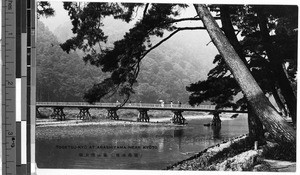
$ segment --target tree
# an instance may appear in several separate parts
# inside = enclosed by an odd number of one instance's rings
[[[199,16],[203,22],[213,42],[219,51],[230,70],[243,92],[252,109],[275,140],[280,143],[288,144],[295,149],[296,133],[294,129],[286,123],[282,117],[278,113],[264,94],[247,68],[223,33],[205,5],[194,4],[195,8]]]
[[[65,24],[59,27],[59,31],[51,33],[40,20],[38,23],[38,27],[37,40],[38,44],[37,51],[37,101],[82,101],[83,93],[95,83],[107,78],[97,67],[89,64],[85,64],[82,60],[82,52],[78,50],[69,54],[64,53],[59,46],[58,39],[62,34],[70,36],[71,31],[69,31],[71,24]],[[151,52],[141,65],[141,70],[137,79],[138,83],[134,87],[137,93],[131,95],[130,100],[132,102],[156,103],[161,99],[167,102],[174,101],[180,101],[185,104],[188,100],[188,92],[183,88],[190,83],[197,80],[199,66],[194,66],[192,60],[193,55],[196,59],[198,56],[188,51],[189,45],[175,45],[169,42]],[[106,25],[102,28],[108,35],[116,38],[120,38],[123,30],[123,26],[118,28],[118,30],[112,30],[113,28],[125,24],[119,20],[106,20]],[[104,98],[100,101],[107,102],[113,102],[120,101],[120,97],[116,94],[113,96]],[[107,45],[114,46],[110,38],[109,38]],[[165,72],[164,68],[168,64],[169,70]],[[184,58],[188,55],[191,58]],[[180,67],[185,64],[185,67]],[[174,38],[175,41],[179,39]]]
[[[270,64],[271,57],[266,54],[261,37],[261,30],[257,26],[259,25],[256,13],[256,6],[247,5],[247,6],[215,5],[210,6],[210,10],[220,13],[222,25],[222,30],[242,60],[246,65],[257,82],[265,94],[273,94],[280,112],[285,111],[284,105],[277,92],[280,88],[277,77],[274,73],[278,68],[275,66]],[[235,83],[232,84],[228,79],[233,79],[232,75],[228,72],[229,70],[226,65],[221,56],[216,56],[215,61],[217,64],[215,68],[210,71],[207,80],[194,83],[186,88],[192,93],[190,97],[190,103],[194,105],[200,103],[204,100],[209,100],[216,103],[218,107],[231,107],[236,108],[240,107],[243,109],[248,106],[248,111],[252,111],[247,104],[247,100],[242,98],[235,103],[237,94],[240,90],[239,86]],[[268,14],[268,31],[273,31],[272,41],[269,43],[276,43],[274,46],[276,51],[282,52],[281,57],[282,58],[277,58],[282,65],[287,60],[296,60],[297,58],[293,55],[297,52],[294,45],[296,39],[294,29],[298,27],[291,24],[297,24],[295,14],[295,6],[263,6],[264,10],[263,11]],[[275,21],[289,21],[289,25],[285,25],[285,37],[282,37],[280,26],[281,22],[275,24]],[[243,37],[242,41],[238,42],[231,20],[233,22]],[[253,131],[256,131],[256,135],[263,132],[256,127],[262,124],[258,123]],[[249,112],[248,119],[256,119]],[[224,84],[224,81],[229,83],[227,85],[219,86],[220,83]],[[285,43],[289,43],[289,47],[285,47]],[[284,42],[281,42],[282,38],[286,38]],[[289,86],[291,84],[287,82],[285,86]],[[245,56],[247,56],[248,61],[246,61]],[[251,127],[251,122],[249,122],[249,127]],[[283,12],[289,12],[288,15]],[[291,89],[289,92],[294,93]],[[204,84],[208,84],[205,86],[201,86]],[[210,92],[214,89],[214,93]],[[285,100],[289,100],[289,98],[285,98]],[[250,132],[251,135],[251,128],[249,128]],[[280,16],[278,13],[280,10]]]
[[[252,109],[272,135],[278,142],[295,144],[295,132],[282,118],[276,111],[265,96],[263,92],[259,87],[247,68],[236,53],[234,49],[224,36],[209,13],[206,7],[202,5],[195,5],[200,18],[195,18],[177,19],[178,13],[178,9],[187,7],[187,5],[177,4],[129,4],[123,3],[119,4],[113,3],[89,3],[82,6],[72,3],[65,3],[65,9],[68,10],[74,27],[73,32],[78,35],[60,46],[66,51],[80,49],[84,50],[87,54],[84,58],[84,60],[99,67],[105,72],[110,72],[112,76],[97,84],[85,94],[85,98],[90,102],[98,101],[105,95],[119,90],[119,93],[128,97],[133,91],[133,86],[139,73],[140,65],[141,60],[150,52],[177,33],[183,30],[193,30],[206,29],[203,27],[177,27],[173,24],[177,22],[189,20],[202,20],[221,54],[222,58],[220,62],[224,59],[226,64],[230,69],[235,79],[236,79]],[[106,38],[101,29],[102,24],[100,20],[106,16],[111,15],[119,19],[130,21],[133,13],[135,12],[136,7],[142,7],[144,8],[141,20],[138,20],[135,25],[129,32],[125,34],[123,39],[115,42],[113,48],[105,48],[103,44],[106,42]],[[172,33],[153,46],[150,38],[154,36],[162,37],[165,30]]]
[[[286,58],[286,55],[282,55],[289,53],[292,54],[288,56],[288,59],[292,59],[297,60],[297,55],[293,55],[297,52],[297,45],[296,40],[290,40],[287,32],[289,31],[284,31],[284,29],[280,29],[283,31],[278,32],[280,34],[276,37],[281,37],[275,44],[269,33],[268,26],[267,17],[268,11],[273,10],[273,9],[262,7],[264,6],[256,6],[256,10],[258,15],[259,24],[261,31],[261,35],[263,46],[265,47],[271,66],[275,76],[277,77],[279,87],[280,87],[283,96],[285,97],[287,105],[291,114],[293,122],[296,126],[296,97],[291,86],[291,84],[287,76],[284,71],[282,64],[282,58]],[[288,15],[291,15],[292,20],[297,19],[297,11],[298,11],[297,7],[289,8]],[[282,49],[287,49],[287,48],[280,48],[280,44],[282,47],[282,43],[283,43],[288,45],[288,51]],[[280,9],[275,7],[275,11],[278,13],[282,13]],[[298,24],[294,20],[294,24]],[[288,22],[290,20],[284,19]],[[287,12],[284,9],[283,12]],[[297,26],[293,27],[297,29]]]
[[[43,16],[48,17],[53,16],[55,12],[53,8],[52,8],[50,3],[46,1],[38,1],[37,4],[37,11],[38,17]]]
[[[80,6],[74,3],[65,3],[65,9],[68,10],[71,17],[74,28],[71,30],[78,35],[61,45],[64,50],[68,52],[72,49],[83,49],[87,54],[84,58],[85,61],[102,68],[102,72],[111,72],[111,77],[106,79],[100,83],[95,85],[86,93],[85,98],[87,101],[92,102],[99,100],[105,95],[114,93],[118,90],[119,93],[128,97],[133,91],[132,85],[136,83],[136,79],[139,72],[141,60],[151,51],[160,45],[166,40],[178,32],[184,30],[194,30],[200,28],[177,28],[174,23],[186,20],[195,20],[195,18],[187,19],[175,19],[173,18],[179,15],[178,8],[185,8],[187,5],[177,4],[131,4],[123,3],[119,4],[115,3],[89,3],[84,6]],[[143,17],[129,32],[125,34],[124,39],[114,42],[114,48],[107,48],[102,44],[106,42],[107,37],[103,35],[101,28],[101,19],[107,16],[111,15],[118,19],[129,21],[135,9],[134,7],[144,7]],[[165,30],[173,32],[167,37],[153,46],[151,43],[150,37],[155,36],[162,37]],[[99,32],[99,37],[92,38],[95,32]],[[91,38],[91,42],[82,42],[86,38]],[[99,43],[100,46],[95,47],[95,43]],[[91,19],[89,13],[93,12]],[[91,30],[86,31],[87,27]],[[97,21],[93,23],[91,21]]]

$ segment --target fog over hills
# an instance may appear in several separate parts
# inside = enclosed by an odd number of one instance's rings
[[[138,82],[135,86],[135,95],[132,96],[131,101],[156,102],[161,99],[168,101],[175,101],[179,100],[186,103],[189,95],[185,88],[189,84],[197,81],[206,79],[208,71],[213,67],[212,61],[217,53],[218,53],[214,45],[210,42],[210,38],[205,30],[190,31],[179,32],[160,46],[149,53],[142,61],[140,73],[138,78]],[[84,85],[80,82],[81,72],[77,73],[75,78],[78,82],[78,86],[86,88],[80,89],[76,89],[75,98],[69,96],[61,100],[59,96],[53,99],[42,99],[49,96],[41,94],[39,100],[62,101],[76,101],[80,100],[82,95],[86,89],[96,82],[100,82],[104,75],[99,68],[83,64],[82,57],[85,53],[77,51],[68,56],[64,54],[63,58],[81,60],[78,67],[83,70],[85,75],[90,68],[91,70],[89,74],[96,76],[88,78],[91,85]],[[37,23],[44,26],[41,32],[46,32],[48,35],[39,35],[46,38],[42,42],[47,42],[48,37],[52,38],[55,36],[55,42],[57,46],[73,36],[72,30],[72,23],[64,17],[64,22],[60,22],[54,27],[54,23],[49,20],[42,19]],[[120,20],[116,20],[111,17],[108,17],[103,20],[104,25],[102,28],[104,32],[108,37],[108,41],[105,46],[108,47],[113,47],[113,42],[121,39],[124,35],[134,24],[134,22],[126,23]],[[163,38],[152,37],[151,40],[153,46]],[[113,101],[119,97],[113,97],[108,100]],[[163,37],[167,37],[170,33],[165,32]],[[70,88],[61,88],[56,91],[58,91]],[[61,83],[65,86],[68,86],[68,83]],[[186,23],[187,26],[196,24]],[[72,76],[72,74],[67,74],[66,76]],[[47,66],[40,64],[40,67]],[[55,46],[55,49],[61,49]],[[46,89],[51,89],[51,87],[47,87]],[[56,16],[52,18],[60,18]],[[77,54],[76,58],[73,54]],[[76,86],[76,83],[71,86]],[[52,77],[47,74],[47,76]]]
[[[143,61],[144,63],[150,56],[153,60],[164,62],[166,61],[174,64],[178,64],[185,65],[187,62],[192,68],[190,75],[192,75],[191,80],[192,81],[202,80],[205,79],[208,72],[213,66],[212,62],[214,58],[214,56],[218,53],[214,45],[210,42],[210,38],[205,30],[200,30],[196,31],[183,31],[179,32],[156,49],[150,52]],[[108,37],[107,47],[113,47],[113,42],[123,38],[124,34],[134,25],[131,23],[128,24],[120,20],[116,20],[111,17],[104,19],[104,27],[102,28],[104,32]],[[75,35],[71,32],[72,26],[71,22],[67,22],[55,28],[53,33],[57,38],[60,43],[61,43]],[[157,38],[153,38],[153,45],[161,40],[162,38]],[[163,38],[167,36],[170,34],[166,32]],[[157,56],[158,53],[161,56]],[[79,51],[80,56],[82,56]]]

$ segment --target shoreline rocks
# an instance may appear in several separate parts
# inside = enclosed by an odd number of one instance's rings
[[[269,143],[260,147],[260,149],[254,150],[254,146],[251,145],[251,141],[247,135],[241,136],[214,146],[208,148],[199,153],[195,156],[186,159],[166,168],[168,170],[182,170],[205,171],[252,171],[275,172],[296,172],[296,162],[275,160],[267,159],[264,157],[264,153],[273,149],[277,144]]]
[[[258,151],[254,150],[250,150],[245,152],[244,152],[233,157],[229,158],[221,163],[218,163],[214,165],[210,165],[207,169],[209,170],[228,171],[249,171],[257,161],[257,158],[259,155]]]
[[[167,170],[207,170],[207,166],[208,167],[216,160],[221,157],[223,157],[222,153],[223,153],[227,150],[234,145],[236,145],[242,143],[247,142],[247,135],[244,135],[237,138],[235,138],[229,141],[225,141],[222,143],[208,148],[204,150],[198,154],[192,157],[177,163],[171,166],[167,167]]]

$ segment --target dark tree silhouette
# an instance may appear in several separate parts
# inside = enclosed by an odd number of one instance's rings
[[[46,1],[38,1],[37,4],[37,11],[38,17],[43,16],[48,17],[53,16],[55,12],[53,8],[52,8],[50,3]]]
[[[203,22],[213,42],[224,59],[228,67],[235,78],[252,109],[254,113],[258,116],[262,123],[270,133],[275,140],[280,143],[285,144],[289,146],[295,150],[296,138],[296,131],[289,125],[285,121],[278,113],[270,102],[266,97],[246,66],[245,65],[236,52],[233,47],[223,33],[205,5],[194,4],[195,8],[199,16]]]

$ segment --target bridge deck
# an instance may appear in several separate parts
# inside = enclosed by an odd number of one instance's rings
[[[93,108],[104,109],[115,108],[124,109],[151,110],[161,110],[182,111],[193,111],[210,112],[215,111],[231,113],[247,113],[247,111],[236,110],[230,109],[232,108],[220,109],[216,110],[214,105],[201,105],[193,107],[193,106],[182,104],[183,105],[175,104],[168,104],[160,105],[162,104],[141,103],[126,103],[123,107],[119,107],[120,103],[99,103],[91,104],[84,102],[37,102],[35,107],[54,107],[75,108]]]

